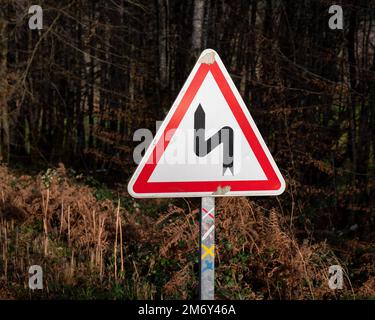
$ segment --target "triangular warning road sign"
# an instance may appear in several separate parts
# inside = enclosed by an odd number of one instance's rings
[[[247,108],[226,69],[217,53],[211,49],[207,49],[202,53],[172,107],[158,131],[131,179],[128,186],[129,193],[134,197],[144,198],[161,197],[200,197],[204,196],[277,195],[281,194],[285,188],[285,182]]]

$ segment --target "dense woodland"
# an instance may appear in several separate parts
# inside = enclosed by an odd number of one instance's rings
[[[29,30],[28,23],[30,1],[22,0],[12,1],[0,0],[0,161],[14,170],[29,173],[56,167],[59,163],[112,186],[125,185],[134,168],[133,150],[138,142],[133,142],[133,133],[140,128],[155,130],[155,121],[163,120],[201,51],[206,48],[215,49],[221,56],[259,128],[287,183],[286,193],[274,200],[258,199],[257,204],[268,210],[277,209],[281,216],[287,216],[291,232],[301,239],[327,240],[334,243],[356,238],[373,246],[375,240],[374,189],[375,111],[375,4],[374,0],[340,1],[344,14],[344,30],[331,30],[328,25],[330,4],[339,4],[328,0],[247,0],[191,0],[177,1],[159,0],[37,1],[44,9],[43,30]]]

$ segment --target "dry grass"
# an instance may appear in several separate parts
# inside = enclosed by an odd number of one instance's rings
[[[199,210],[187,202],[182,206],[159,200],[147,202],[150,208],[144,207],[128,198],[121,198],[127,205],[118,200],[97,200],[92,189],[68,177],[65,169],[62,165],[55,170],[48,170],[34,178],[27,176],[16,176],[0,165],[0,298],[34,298],[40,296],[48,298],[113,298],[144,299],[193,298],[197,296],[198,226]],[[342,249],[339,260],[327,242],[312,243],[307,240],[297,240],[292,231],[288,213],[281,214],[275,209],[268,210],[245,198],[222,198],[217,201],[216,224],[217,279],[216,290],[218,299],[331,299],[375,296],[374,281],[375,270],[373,248],[366,243],[351,241]],[[31,293],[27,288],[27,269],[32,264],[43,265],[45,276],[45,290],[41,293]],[[346,271],[345,289],[337,292],[328,289],[328,266],[339,263]],[[168,209],[157,212],[162,206]]]
[[[357,273],[364,269],[367,275],[367,280],[363,283],[358,283],[356,289],[351,282],[347,264],[350,259],[340,260],[334,253],[326,241],[312,244],[308,240],[298,241],[290,230],[290,224],[287,218],[279,213],[274,209],[268,210],[245,198],[222,198],[217,201],[216,223],[217,261],[217,298],[228,299],[329,299],[374,297],[375,291],[373,280],[375,263],[373,252],[365,254],[362,258],[367,257],[367,264],[360,268],[352,269],[352,273]],[[190,255],[195,255],[198,247],[197,239],[198,235],[198,211],[194,210],[184,215],[180,208],[171,207],[168,213],[158,220],[157,224],[165,223],[162,229],[164,238],[160,251],[161,256],[170,259],[176,259],[181,266],[174,274],[170,281],[164,287],[166,294],[172,294],[178,292],[180,297],[186,298],[187,284],[197,284],[194,272],[194,260],[189,259]],[[344,269],[345,281],[343,290],[333,291],[328,286],[328,270],[330,265],[341,265]],[[362,244],[367,250],[375,247],[370,244]],[[360,247],[358,242],[354,248]]]

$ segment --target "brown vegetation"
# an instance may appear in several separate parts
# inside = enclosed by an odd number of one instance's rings
[[[11,174],[6,167],[0,166],[0,234],[1,252],[0,269],[1,297],[93,298],[97,297],[118,298],[197,298],[198,225],[199,209],[190,208],[189,201],[186,208],[164,201],[149,201],[152,211],[127,198],[127,209],[116,201],[95,199],[95,190],[78,182],[76,177],[69,177],[63,165],[55,170],[48,170],[35,178]],[[373,280],[375,275],[374,244],[352,240],[344,247],[333,247],[325,241],[314,242],[307,239],[297,240],[287,214],[282,214],[275,208],[268,210],[245,198],[223,198],[218,201],[217,214],[217,270],[216,293],[218,299],[325,299],[374,297],[375,292]],[[27,287],[27,269],[32,264],[42,265],[45,271],[45,290],[41,293],[29,291]],[[333,292],[328,286],[328,266],[339,263],[345,270],[345,289]],[[164,211],[155,213],[154,205],[166,207]]]

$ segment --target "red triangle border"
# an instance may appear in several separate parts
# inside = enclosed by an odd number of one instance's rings
[[[220,187],[224,187],[229,186],[231,192],[242,191],[275,191],[281,189],[281,182],[273,168],[264,150],[232,90],[217,62],[211,64],[201,64],[198,69],[185,93],[165,129],[164,132],[168,132],[178,127],[205,78],[209,71],[211,72],[238,123],[266,176],[268,180],[234,181],[222,181],[156,182],[148,182],[162,154],[155,151],[160,149],[160,144],[164,143],[164,150],[166,149],[170,140],[165,140],[165,135],[163,133],[158,141],[133,185],[133,191],[138,194],[148,194],[159,193],[157,194],[184,193],[215,192]]]

